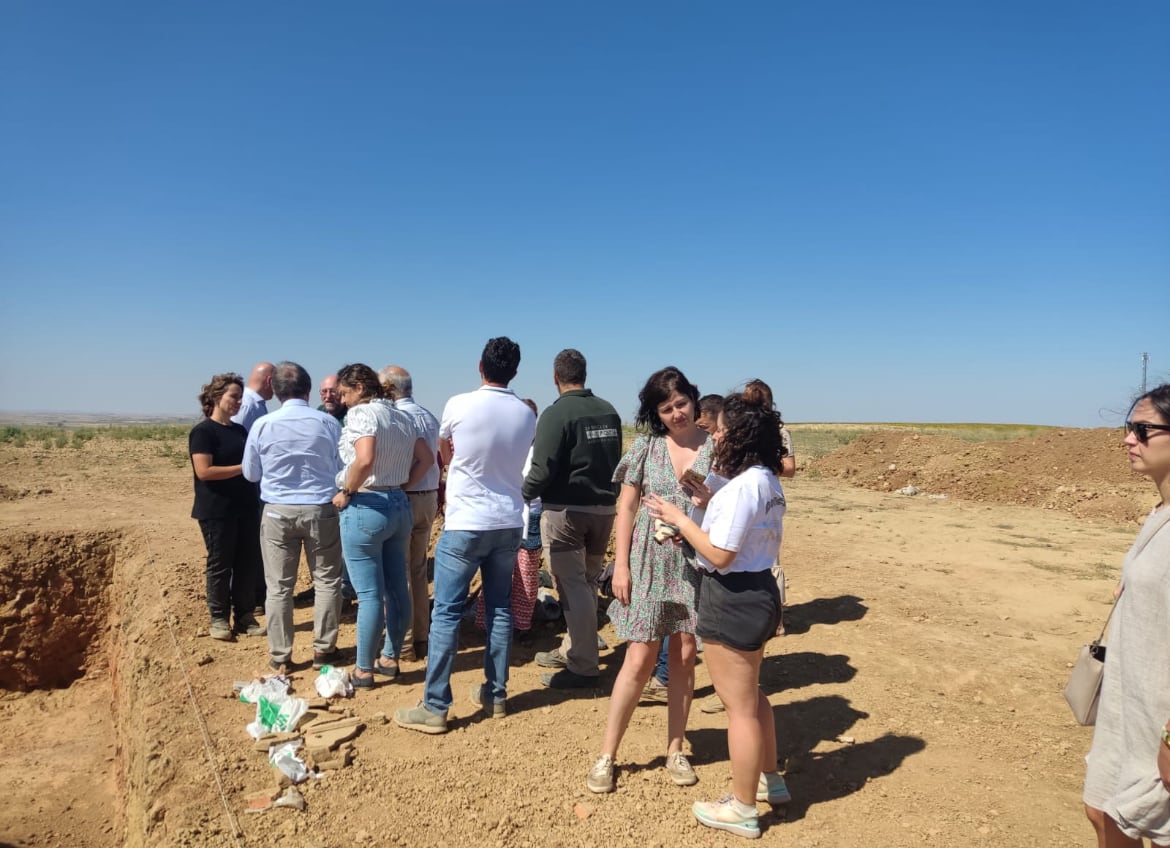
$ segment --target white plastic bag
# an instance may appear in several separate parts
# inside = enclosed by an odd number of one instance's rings
[[[293,784],[299,784],[309,779],[310,773],[305,763],[295,755],[303,740],[297,739],[284,744],[271,746],[269,750],[269,757],[270,763],[286,775]]]
[[[343,668],[327,665],[320,668],[320,673],[315,682],[315,689],[322,698],[329,698],[338,696],[349,697],[353,696],[354,690],[349,678],[348,672]]]
[[[241,687],[239,693],[239,698],[242,702],[254,704],[258,702],[260,698],[264,697],[271,701],[279,701],[288,696],[290,682],[288,678],[280,675],[273,675],[263,679],[255,679]]]
[[[246,730],[255,740],[269,733],[287,732],[295,730],[298,724],[308,711],[308,703],[305,699],[289,697],[286,695],[281,701],[271,701],[262,695],[256,705],[256,720],[246,726]]]

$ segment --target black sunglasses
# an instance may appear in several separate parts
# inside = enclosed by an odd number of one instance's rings
[[[1126,434],[1133,433],[1141,444],[1147,444],[1150,436],[1149,431],[1153,430],[1162,431],[1170,431],[1170,425],[1160,425],[1143,422],[1127,421],[1124,426]]]

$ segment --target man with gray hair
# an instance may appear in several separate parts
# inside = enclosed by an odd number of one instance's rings
[[[266,608],[271,668],[287,670],[292,664],[293,632],[293,590],[303,546],[315,587],[314,616],[313,668],[318,668],[334,659],[339,624],[342,553],[338,511],[331,501],[338,491],[334,479],[342,467],[338,447],[342,428],[331,415],[308,407],[311,380],[304,368],[293,362],[278,362],[272,376],[272,389],[282,405],[278,411],[260,417],[251,428],[244,450],[243,473],[248,480],[259,482],[263,509],[260,534],[267,589]]]
[[[415,422],[418,431],[436,458],[436,462],[413,488],[405,490],[412,509],[412,527],[408,552],[407,572],[412,604],[412,622],[404,639],[403,658],[420,660],[426,656],[430,624],[430,613],[427,568],[427,554],[430,543],[432,528],[437,512],[439,483],[441,472],[439,457],[439,422],[433,414],[413,399],[413,381],[409,372],[398,366],[390,365],[379,371],[379,379],[396,408],[408,414]]]

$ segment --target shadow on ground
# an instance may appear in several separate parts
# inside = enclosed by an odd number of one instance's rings
[[[894,772],[910,756],[924,750],[926,743],[919,737],[887,734],[873,740],[854,743],[838,741],[859,719],[868,718],[867,714],[853,708],[848,700],[839,696],[823,696],[773,707],[777,731],[779,761],[786,764],[785,778],[794,800],[781,813],[786,820],[801,819],[813,805],[847,796],[862,788],[866,783]],[[727,738],[725,729],[701,728],[687,731],[695,763],[710,763],[728,760]]]
[[[786,606],[784,612],[784,626],[787,633],[791,635],[806,633],[815,624],[830,625],[848,621],[857,621],[864,617],[868,611],[868,607],[862,602],[862,598],[852,595],[844,595],[832,598],[820,598],[800,604]]]

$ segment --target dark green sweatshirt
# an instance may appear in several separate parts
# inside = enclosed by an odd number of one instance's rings
[[[531,467],[523,485],[523,496],[526,501],[540,496],[545,506],[615,506],[618,486],[611,480],[622,453],[621,419],[609,402],[594,396],[590,389],[566,391],[540,416],[536,430]]]

